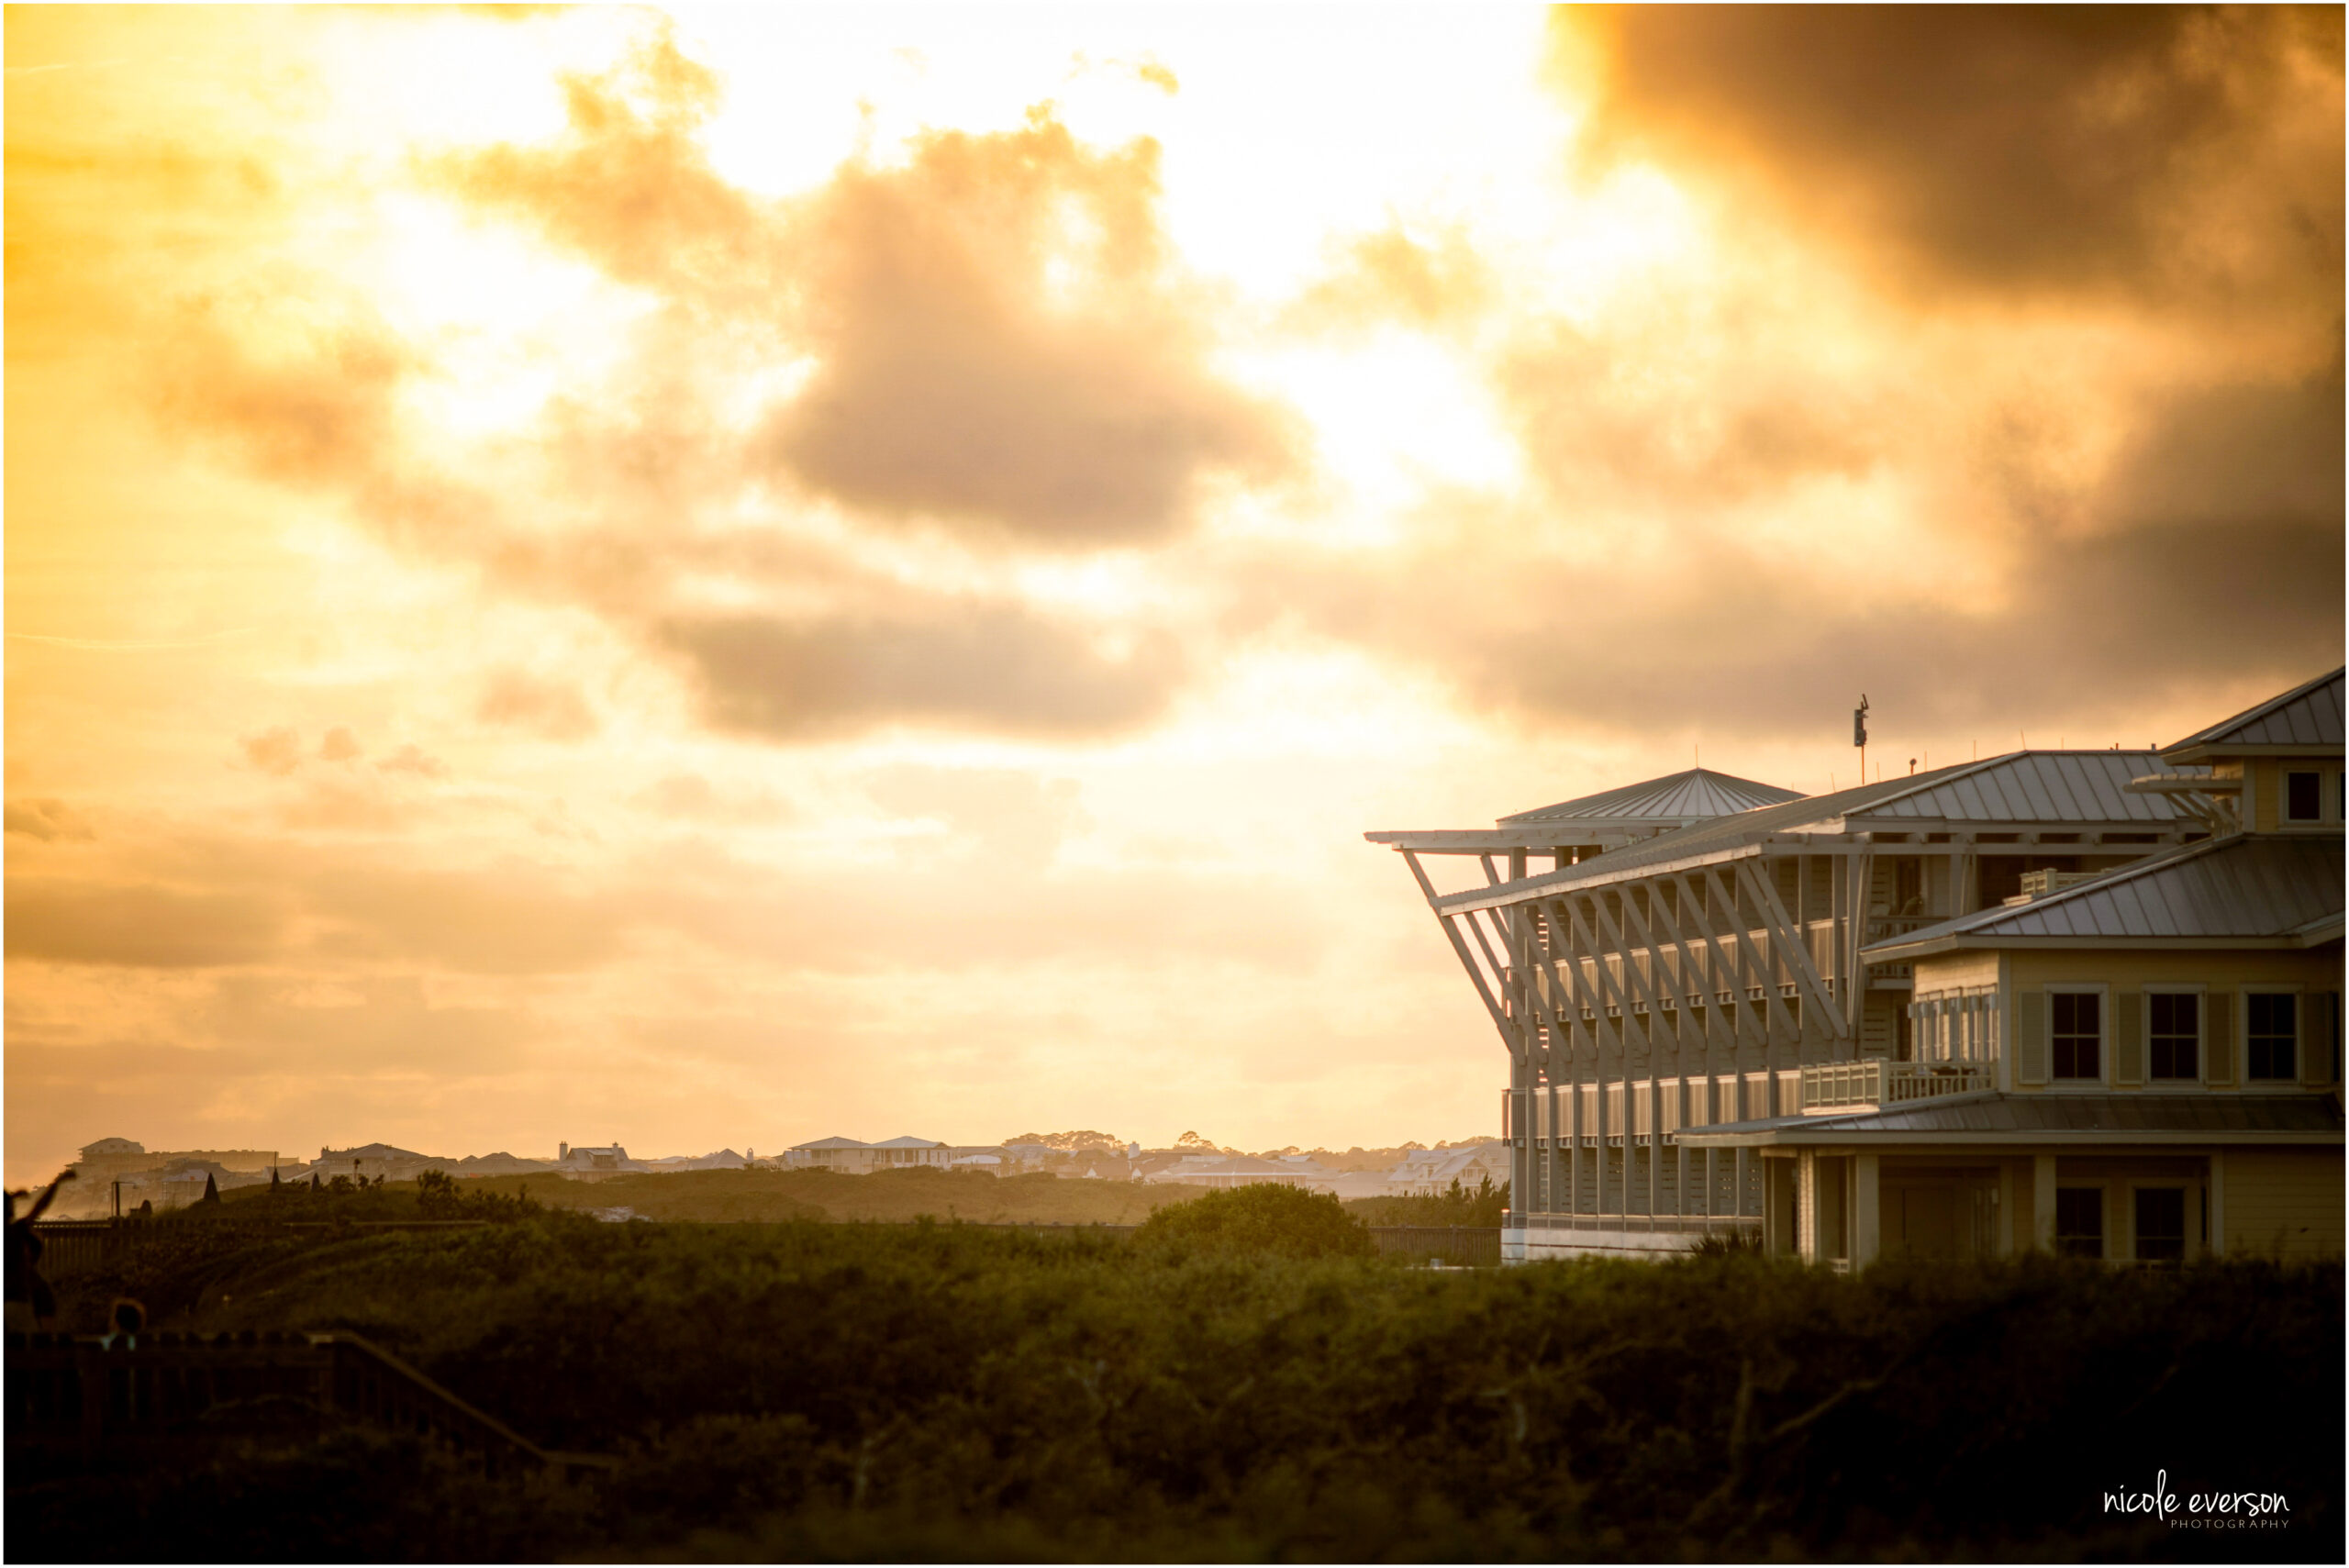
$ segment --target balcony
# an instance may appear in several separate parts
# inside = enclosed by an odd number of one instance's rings
[[[1804,1114],[1846,1111],[1869,1106],[1893,1106],[1948,1096],[1986,1092],[1995,1088],[1995,1072],[1988,1063],[1952,1062],[1902,1062],[1871,1060],[1806,1066],[1800,1069],[1800,1105]]]

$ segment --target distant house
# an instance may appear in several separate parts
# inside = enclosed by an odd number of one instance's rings
[[[570,1145],[560,1143],[555,1171],[565,1175],[584,1175],[645,1173],[652,1168],[648,1164],[631,1160],[623,1147],[617,1144],[600,1147]]]
[[[133,1140],[106,1137],[84,1147],[71,1168],[77,1179],[61,1188],[50,1212],[57,1218],[106,1217],[115,1211],[116,1189],[119,1183],[124,1209],[135,1208],[141,1201],[152,1201],[159,1209],[178,1203],[178,1189],[162,1186],[165,1173],[198,1167],[197,1191],[204,1173],[215,1173],[217,1185],[224,1190],[265,1180],[279,1158],[275,1151],[253,1150],[148,1151]]]
[[[750,1162],[745,1156],[728,1149],[698,1156],[676,1156],[650,1160],[642,1162],[645,1167],[655,1172],[663,1173],[711,1170],[739,1170],[747,1168]]]
[[[1003,1162],[1008,1151],[1002,1146],[952,1146],[907,1135],[872,1144],[837,1136],[795,1145],[787,1157],[790,1165],[830,1170],[850,1174],[863,1174],[887,1169],[961,1166],[965,1169],[980,1168],[975,1157],[987,1156]]]
[[[1184,1154],[1140,1177],[1145,1183],[1209,1188],[1224,1188],[1264,1184],[1282,1184],[1319,1191],[1333,1190],[1339,1175],[1302,1154],[1268,1160],[1240,1154]]]
[[[1511,1162],[1510,1147],[1507,1140],[1495,1139],[1463,1147],[1435,1150],[1410,1150],[1383,1178],[1387,1195],[1442,1194],[1456,1180],[1464,1188],[1473,1190],[1487,1178],[1497,1186],[1507,1186]]]

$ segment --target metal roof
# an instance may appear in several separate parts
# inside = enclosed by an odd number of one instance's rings
[[[1983,827],[2052,823],[2163,827],[2198,820],[2165,796],[2134,795],[2126,789],[2130,778],[2161,765],[2159,754],[2144,751],[2021,751],[1817,796],[1804,797],[1673,830],[1587,859],[1571,868],[1452,895],[1442,904],[1533,895],[1547,889],[1602,882],[1646,868],[1739,850],[1781,831],[1862,831],[1876,818],[1908,827],[1938,820]]]
[[[1689,822],[1714,818],[1801,798],[1800,793],[1699,767],[1498,818],[1499,826],[1585,819]]]
[[[1953,773],[1945,781],[1893,796],[1862,810],[1869,817],[1932,818],[1957,821],[2078,821],[2166,824],[2190,817],[2165,797],[2130,792],[2129,781],[2163,764],[2157,752],[2107,751],[2021,751],[1994,759],[1988,764]]]
[[[1863,950],[1871,961],[1918,951],[2045,940],[2269,941],[2296,947],[2339,935],[2343,910],[2343,839],[2339,835],[2240,834],[2167,851],[2028,903],[1963,916]]]
[[[2198,752],[2276,747],[2344,746],[2343,669],[2336,669],[2163,749],[2165,754],[2192,749]]]
[[[2342,1107],[2331,1093],[2291,1095],[2191,1094],[2150,1092],[2132,1094],[1987,1094],[1831,1116],[1793,1116],[1682,1129],[1677,1138],[1689,1144],[1832,1143],[1882,1140],[2021,1142],[2083,1137],[2100,1142],[2341,1141],[2344,1130]]]

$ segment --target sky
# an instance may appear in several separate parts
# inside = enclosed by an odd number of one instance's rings
[[[6,1159],[11,1183],[44,1177],[95,1138],[300,1154],[375,1140],[451,1155],[618,1141],[648,1155],[911,1133],[962,1143],[1085,1127],[1152,1144],[1381,1146],[1496,1131],[1506,1057],[1402,864],[1364,829],[1459,827],[1694,763],[1809,793],[1856,781],[1848,710],[1867,694],[1876,764],[2173,740],[2342,660],[2343,41],[2339,10],[1540,10],[1477,7],[7,9],[6,17]]]

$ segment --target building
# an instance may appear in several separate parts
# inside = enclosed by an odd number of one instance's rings
[[[631,1159],[622,1146],[575,1146],[559,1142],[557,1161],[552,1168],[556,1173],[569,1176],[591,1176],[649,1173],[652,1166]]]
[[[1255,1184],[1283,1184],[1319,1192],[1333,1191],[1339,1175],[1305,1155],[1262,1158],[1234,1153],[1198,1154],[1186,1152],[1137,1178],[1144,1183],[1207,1188],[1227,1188]]]
[[[1503,1248],[1509,1258],[1676,1251],[1708,1232],[1749,1235],[1773,1250],[1850,1264],[1895,1248],[1945,1254],[2089,1244],[2087,1191],[2101,1192],[2101,1256],[2168,1256],[2183,1224],[2188,1251],[2340,1251],[2341,1108],[2335,1049],[2341,971],[2342,674],[2337,671],[2160,751],[2025,751],[1690,820],[1699,809],[1771,787],[1687,773],[1504,820],[1492,829],[1368,834],[1403,854],[1508,1051],[1511,1201]],[[1485,884],[1440,892],[1423,861],[1472,856]],[[2194,1020],[2194,1076],[2176,1076],[2188,1016]],[[2185,900],[2166,927],[2144,911],[2153,897]],[[2256,997],[2262,1071],[2253,1079],[2248,1051]],[[2165,1079],[2151,1081],[2157,1012]],[[2276,1073],[2289,1034],[2291,1074]]]
[[[1008,1152],[1003,1146],[953,1146],[906,1135],[874,1144],[838,1136],[794,1145],[785,1159],[790,1166],[827,1169],[851,1174],[863,1174],[885,1169],[961,1166],[964,1170],[998,1168],[984,1164],[974,1157],[992,1156],[1001,1162]]]
[[[71,1168],[76,1179],[61,1187],[50,1212],[56,1218],[104,1218],[116,1211],[118,1185],[121,1207],[133,1210],[142,1202],[151,1202],[158,1209],[175,1206],[183,1200],[184,1185],[165,1185],[165,1177],[196,1171],[195,1191],[200,1195],[204,1174],[211,1173],[221,1189],[267,1181],[270,1170],[280,1162],[276,1151],[253,1150],[205,1150],[150,1152],[135,1140],[106,1137],[83,1148]]]

